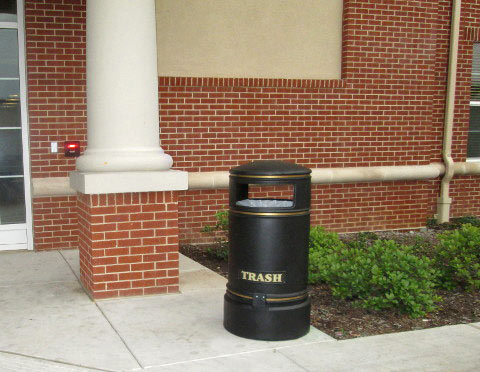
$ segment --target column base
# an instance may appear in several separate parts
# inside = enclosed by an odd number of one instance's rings
[[[178,217],[178,191],[155,192],[103,194],[78,194],[80,273],[81,282],[93,299],[100,299],[124,296],[137,296],[179,292]]]
[[[109,298],[123,296],[134,296],[178,292],[179,288],[178,257],[178,190],[188,189],[188,172],[169,170],[158,172],[93,172],[89,173],[73,172],[70,177],[71,186],[78,192],[77,199],[79,230],[80,271],[82,283],[93,299]]]
[[[117,151],[93,150],[87,149],[84,154],[77,159],[76,164],[77,170],[81,172],[134,172],[138,170],[145,171],[164,171],[170,169],[173,163],[171,156],[165,153],[159,148],[154,150],[146,150],[140,149],[133,151]]]

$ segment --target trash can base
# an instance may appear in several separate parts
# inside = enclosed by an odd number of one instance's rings
[[[233,300],[227,295],[224,296],[224,326],[226,330],[238,336],[250,339],[270,341],[292,340],[306,335],[309,331],[310,325],[310,299],[308,298],[303,302],[285,306],[266,306],[262,308],[254,307],[250,304],[242,303]]]

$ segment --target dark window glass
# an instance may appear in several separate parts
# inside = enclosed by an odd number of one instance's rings
[[[17,20],[17,1],[15,0],[0,0],[0,22],[16,22]]]
[[[25,201],[24,192],[24,178],[0,178],[0,225],[11,224],[20,224],[26,222]]]
[[[480,158],[480,133],[470,133],[469,136],[467,151],[467,157],[472,158]]]
[[[0,176],[23,175],[23,163],[21,130],[13,129],[0,129]]]
[[[468,141],[467,152],[467,157],[480,157],[480,106],[470,106],[470,121]]]
[[[469,158],[480,158],[480,85],[480,43],[474,43],[473,46],[472,72],[471,81],[471,95],[470,99],[471,103],[470,110],[470,122],[468,135],[467,156]]]
[[[17,30],[13,29],[0,29],[0,78],[19,78],[19,66],[18,47]]]
[[[20,103],[19,80],[0,80],[0,127],[21,127],[21,108]]]

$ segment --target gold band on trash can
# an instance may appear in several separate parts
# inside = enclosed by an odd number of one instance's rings
[[[294,300],[301,299],[308,297],[308,293],[306,293],[298,296],[279,298],[266,298],[266,302],[277,302],[290,301]],[[253,299],[253,297],[248,295],[241,294],[237,292],[227,289],[227,293],[228,292],[238,297],[244,298],[247,299]]]
[[[252,212],[242,211],[230,209],[231,214],[232,213],[241,214],[259,216],[294,216],[305,215],[309,215],[310,213],[309,211],[293,212]]]
[[[249,178],[270,179],[283,179],[302,178],[310,178],[311,176],[310,174],[290,175],[248,175],[230,174],[231,177],[245,178]]]

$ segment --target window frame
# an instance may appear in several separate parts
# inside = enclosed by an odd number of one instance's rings
[[[468,152],[467,154],[466,161],[469,162],[480,162],[480,156],[478,157],[468,157]],[[474,106],[480,106],[480,101],[470,101],[469,106],[469,107]],[[470,135],[470,133],[480,133],[480,130],[471,131],[469,127],[468,132],[468,138]],[[470,119],[470,116],[469,117]],[[468,142],[468,139],[467,140]]]
[[[466,161],[469,162],[480,162],[480,156],[476,157],[468,157],[468,141],[470,137],[470,133],[480,133],[480,130],[476,130],[474,131],[470,130],[470,112],[469,115],[469,127],[467,133],[467,148]],[[473,72],[475,53],[475,44],[479,44],[480,46],[480,42],[474,42],[472,45],[472,60],[471,65],[472,69],[470,85],[471,89],[472,89],[474,78],[473,80],[474,75],[479,76],[479,81],[480,79],[480,72]],[[480,106],[480,100],[471,100],[471,95],[470,97],[469,104],[469,108],[472,106]],[[480,55],[478,55],[479,60],[477,64],[480,64]]]
[[[5,29],[13,29],[17,30],[17,39],[18,43],[20,102],[21,108],[21,123],[23,158],[23,173],[25,198],[26,220],[24,224],[12,224],[0,225],[0,232],[9,231],[13,231],[25,229],[27,237],[26,250],[33,250],[33,224],[32,201],[32,190],[31,183],[30,160],[29,131],[28,100],[27,93],[26,54],[26,42],[24,0],[17,0],[17,21],[0,22],[0,28]],[[25,249],[25,244],[13,244],[7,249]]]

